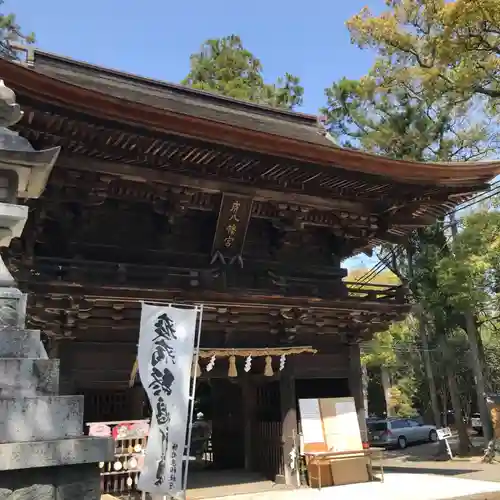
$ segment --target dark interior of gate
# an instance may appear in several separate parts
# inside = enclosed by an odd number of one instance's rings
[[[230,374],[227,358],[217,359],[213,370],[207,371],[207,359],[200,359],[201,373],[198,384],[204,412],[212,425],[209,467],[255,469],[270,478],[291,479],[287,457],[296,444],[298,432],[297,398],[354,396],[361,420],[363,413],[359,344],[409,312],[405,287],[347,283],[341,260],[385,242],[403,243],[410,230],[424,226],[483,187],[497,167],[468,165],[466,173],[458,167],[427,166],[380,158],[334,147],[314,117],[269,109],[36,52],[34,66],[27,68],[0,60],[1,75],[14,91],[25,114],[16,129],[38,149],[60,146],[62,150],[42,197],[29,201],[30,216],[22,237],[13,241],[4,258],[23,290],[30,293],[29,323],[43,331],[50,356],[61,358],[62,391],[85,394],[86,421],[129,420],[145,416],[144,394],[140,386],[128,387],[136,354],[141,301],[204,304],[200,346],[205,349],[254,349],[310,346],[318,353],[288,356],[282,371],[275,356],[271,375],[263,359],[256,357],[248,374],[244,369],[245,358],[236,356],[236,376]]]
[[[293,382],[295,394],[286,394],[288,388],[281,380],[280,374],[269,378],[261,375],[232,378],[215,373],[213,377],[202,376],[197,383],[194,421],[199,413],[203,414],[202,420],[210,425],[210,438],[205,442],[200,462],[191,464],[191,475],[201,472],[228,470],[243,470],[260,473],[264,477],[273,481],[284,475],[283,436],[284,417],[289,411],[296,420],[299,399],[315,397],[322,398],[351,396],[356,389],[357,380],[349,380],[348,358],[332,355],[325,356],[315,355],[311,360],[296,358],[301,365]],[[82,391],[86,395],[85,408],[87,421],[116,421],[151,417],[140,383],[131,390],[117,391]],[[291,438],[298,437],[300,427],[288,429]],[[228,367],[223,365],[221,371]]]

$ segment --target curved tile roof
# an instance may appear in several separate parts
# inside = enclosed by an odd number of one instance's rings
[[[205,141],[328,167],[332,166],[353,172],[383,176],[393,180],[410,184],[432,184],[437,186],[458,187],[475,186],[487,182],[500,173],[500,161],[456,163],[422,163],[392,159],[335,146],[325,135],[314,116],[277,110],[175,85],[163,83],[41,52],[36,52],[35,66],[30,68],[0,59],[0,74],[11,88],[32,98],[65,107],[87,115],[148,129]]]

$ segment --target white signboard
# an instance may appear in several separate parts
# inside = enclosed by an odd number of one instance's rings
[[[316,399],[299,399],[299,407],[301,424],[303,440],[303,444],[320,443],[324,443],[325,441],[320,409],[319,400],[315,398]]]
[[[345,452],[362,450],[363,448],[360,429],[354,399],[350,400],[335,402],[335,417],[329,421],[332,422],[333,437],[331,444],[327,434],[327,445],[331,451],[340,452]],[[325,424],[325,427],[330,427]]]
[[[183,496],[183,457],[189,418],[188,411],[191,368],[195,349],[194,345],[196,330],[197,310],[177,308],[173,306],[142,305],[138,351],[138,369],[141,382],[149,398],[152,409],[151,427],[145,455],[144,464],[138,483],[138,489],[155,495]]]
[[[446,446],[447,452],[451,460],[453,456],[452,452],[448,439],[452,437],[452,433],[450,428],[446,427],[447,428],[436,429],[438,439],[444,441]]]
[[[437,433],[438,439],[441,440],[447,439],[452,437],[452,433],[450,429],[451,428],[446,427],[446,428],[437,429],[436,431]]]

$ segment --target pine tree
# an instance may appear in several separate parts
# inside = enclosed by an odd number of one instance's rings
[[[233,35],[221,38],[207,40],[202,46],[199,52],[191,55],[190,72],[182,82],[184,85],[238,99],[285,109],[292,109],[301,105],[303,93],[299,78],[287,73],[275,83],[271,84],[265,82],[262,74],[263,68],[260,60],[244,47],[240,37]]]
[[[11,60],[19,60],[19,51],[13,46],[13,42],[22,42],[26,44],[33,44],[35,41],[35,37],[34,33],[27,34],[23,34],[19,25],[16,21],[16,17],[14,13],[5,14],[0,11],[0,57],[1,57]],[[4,0],[0,0],[0,6],[4,5]]]

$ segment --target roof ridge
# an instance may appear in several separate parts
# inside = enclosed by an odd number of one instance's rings
[[[181,94],[188,95],[204,100],[225,105],[230,104],[238,108],[253,111],[260,112],[271,117],[288,119],[293,122],[299,122],[313,126],[317,123],[319,116],[285,109],[276,108],[266,105],[238,99],[199,89],[195,89],[181,84],[169,82],[135,74],[125,71],[107,67],[102,67],[95,64],[46,51],[35,49],[33,58],[35,71],[37,57],[42,59],[56,61],[93,71],[101,73],[106,73],[111,76],[126,78],[129,81],[146,84],[165,89]]]

